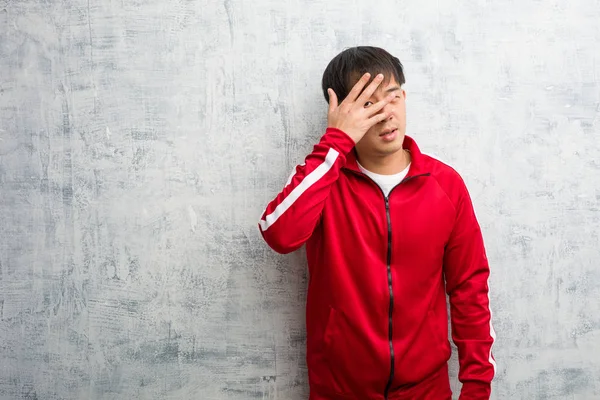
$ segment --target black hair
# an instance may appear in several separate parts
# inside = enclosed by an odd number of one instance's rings
[[[388,82],[392,76],[400,86],[405,83],[403,67],[399,59],[393,56],[385,50],[381,48],[368,46],[359,46],[346,49],[340,53],[330,61],[323,74],[322,81],[322,89],[326,101],[329,102],[328,88],[333,89],[340,103],[344,100],[356,82],[368,71],[371,75],[371,81],[378,73],[384,73],[384,81]]]

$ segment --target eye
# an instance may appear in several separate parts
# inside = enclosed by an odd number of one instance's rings
[[[366,108],[367,108],[370,106],[374,104],[370,101],[367,101],[364,106]]]

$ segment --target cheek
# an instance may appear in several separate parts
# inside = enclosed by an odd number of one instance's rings
[[[404,106],[401,106],[397,108],[394,113],[394,117],[396,118],[403,123],[405,122],[406,118],[406,111]]]
[[[396,112],[401,115],[404,115],[406,110],[406,105],[404,101],[399,100],[395,106],[395,108],[394,106]]]
[[[373,126],[366,132],[365,137],[372,137],[373,135],[377,135],[377,131],[379,128],[377,124]]]

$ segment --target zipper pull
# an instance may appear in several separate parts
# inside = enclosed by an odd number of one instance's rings
[[[386,210],[389,210],[389,197],[385,197],[385,200]]]

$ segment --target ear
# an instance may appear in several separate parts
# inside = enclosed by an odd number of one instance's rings
[[[403,88],[401,89],[402,95],[406,101],[406,95],[407,97],[406,90]]]

